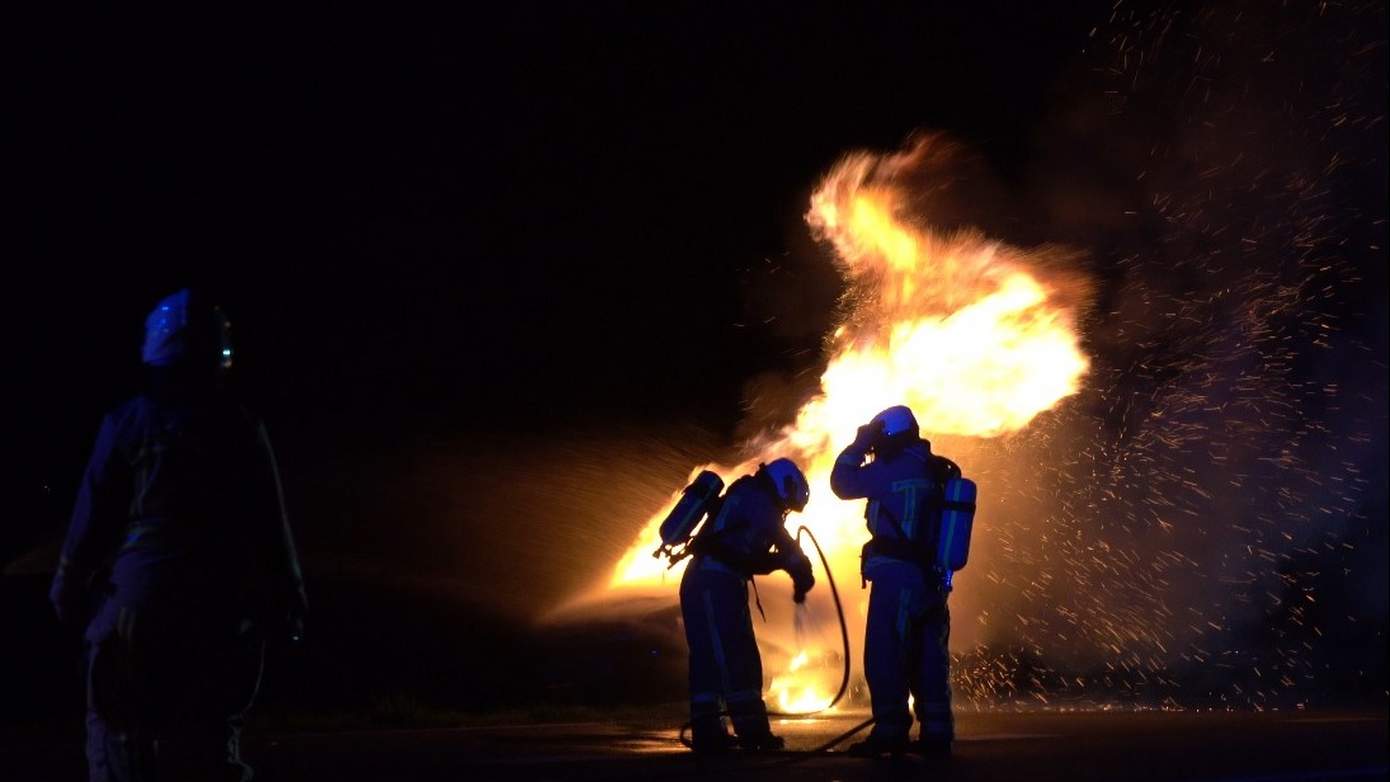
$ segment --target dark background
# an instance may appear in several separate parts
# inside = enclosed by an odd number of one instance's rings
[[[574,677],[532,675],[556,666],[546,650],[586,643],[568,635],[537,646],[523,623],[608,566],[632,533],[604,526],[606,504],[635,496],[656,504],[696,461],[716,455],[737,439],[751,379],[812,370],[840,289],[827,253],[808,238],[801,217],[816,178],[849,148],[894,149],[915,129],[943,129],[975,150],[991,233],[1025,243],[1056,241],[1085,249],[1105,313],[1119,300],[1125,252],[1161,237],[1163,221],[1146,213],[1137,225],[1116,215],[1154,205],[1136,179],[1159,141],[1178,143],[1202,127],[1188,111],[1203,77],[1180,73],[1188,48],[1226,46],[1233,60],[1273,41],[1283,48],[1274,71],[1244,83],[1291,112],[1349,96],[1383,117],[1345,137],[1299,132],[1312,150],[1343,149],[1351,165],[1333,185],[1339,235],[1356,239],[1341,261],[1360,273],[1342,300],[1346,334],[1380,360],[1346,376],[1383,408],[1385,360],[1384,9],[1376,4],[1341,7],[1326,21],[1313,4],[1260,12],[1264,4],[1227,4],[1217,37],[1182,4],[1031,4],[983,2],[866,8],[516,4],[431,17],[322,9],[257,16],[130,12],[32,18],[18,26],[7,188],[13,195],[4,306],[9,324],[8,513],[0,562],[14,562],[7,606],[38,649],[77,648],[42,616],[40,571],[62,531],[87,448],[103,411],[138,387],[142,318],[158,298],[188,283],[216,289],[234,316],[242,387],[275,436],[317,613],[317,647],[287,658],[269,700],[304,698],[293,677],[318,661],[345,709],[370,694],[428,692],[452,681],[451,702],[479,710],[553,696]],[[1174,56],[1130,80],[1124,38],[1162,34]],[[477,649],[428,640],[439,627],[468,625]],[[1365,511],[1384,522],[1384,449],[1366,465],[1382,486]],[[626,665],[636,691],[680,666],[664,660],[645,673]],[[1273,137],[1214,139],[1272,156]],[[1251,125],[1307,122],[1270,108]],[[502,675],[478,676],[477,666],[510,654]],[[1103,317],[1093,345],[1121,350]],[[1162,173],[1184,183],[1204,175],[1172,163]],[[558,518],[537,508],[578,506],[585,512]]]
[[[705,441],[725,444],[736,426],[744,382],[762,370],[812,365],[838,289],[828,258],[811,244],[800,218],[815,178],[850,147],[892,148],[917,127],[946,128],[981,147],[1001,172],[1015,172],[1031,154],[1051,81],[1078,53],[1102,4],[1075,4],[1064,14],[1002,4],[927,6],[907,14],[837,10],[519,6],[440,18],[304,12],[266,19],[150,16],[43,20],[25,40],[14,189],[21,197],[9,308],[20,335],[7,360],[18,392],[19,494],[49,508],[21,515],[3,550],[17,552],[59,528],[100,413],[139,385],[138,349],[144,315],[158,298],[187,283],[220,290],[235,318],[243,385],[276,437],[306,555],[343,547],[342,491],[370,491],[422,441],[463,441],[458,451],[494,453],[570,430],[590,434],[682,424],[707,430]],[[769,285],[766,270],[781,263],[801,270]]]

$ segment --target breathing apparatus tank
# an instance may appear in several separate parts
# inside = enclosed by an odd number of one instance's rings
[[[652,554],[656,559],[664,555],[670,558],[672,566],[686,555],[685,549],[675,550],[689,542],[692,533],[701,520],[713,509],[724,486],[722,479],[712,471],[704,470],[683,490],[682,495],[660,526],[661,546]]]
[[[937,554],[937,568],[943,574],[945,590],[950,591],[953,573],[963,568],[967,563],[971,533],[976,506],[976,485],[974,481],[964,478],[951,478],[945,482]]]

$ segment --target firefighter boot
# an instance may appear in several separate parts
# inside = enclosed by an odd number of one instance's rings
[[[951,754],[952,741],[949,737],[939,736],[923,736],[911,743],[910,752],[928,758],[948,758]]]
[[[702,754],[719,754],[727,752],[734,747],[734,740],[725,730],[722,719],[717,716],[702,716],[692,721],[691,736],[691,747],[694,752]]]
[[[876,734],[871,734],[867,739],[850,745],[847,750],[847,754],[853,757],[866,758],[876,758],[886,754],[896,757],[901,755],[908,750],[908,742],[904,739],[895,739]]]

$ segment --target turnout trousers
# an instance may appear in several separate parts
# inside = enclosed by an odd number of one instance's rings
[[[920,567],[896,560],[879,560],[866,574],[872,583],[867,620],[864,663],[875,722],[872,734],[886,741],[906,741],[913,721],[907,703],[911,694],[922,740],[952,740],[953,734],[949,680],[949,616],[946,595],[927,581]]]
[[[239,741],[243,718],[258,690],[265,644],[231,623],[108,603],[90,623],[87,634],[87,752],[90,782],[245,782],[253,777],[251,768],[241,761]]]
[[[743,738],[764,736],[770,732],[766,708],[762,696],[762,668],[748,604],[748,591],[746,579],[715,562],[697,559],[685,570],[680,589],[682,614],[689,651],[689,679],[692,731],[697,734],[723,729],[720,718],[721,704],[727,707],[735,732]]]

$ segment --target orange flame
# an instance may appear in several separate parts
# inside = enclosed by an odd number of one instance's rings
[[[803,714],[813,712],[825,708],[832,696],[816,678],[806,675],[806,667],[810,657],[806,650],[800,650],[789,662],[786,672],[773,678],[769,687],[769,694],[772,698],[777,711],[786,714]]]
[[[854,574],[865,532],[861,502],[839,502],[829,490],[829,474],[840,448],[852,440],[858,427],[887,406],[906,403],[915,412],[925,436],[960,435],[988,438],[1016,431],[1078,389],[1090,363],[1079,347],[1074,284],[1048,283],[1043,267],[1045,253],[1025,251],[966,231],[944,236],[907,219],[908,194],[895,180],[920,162],[935,141],[927,138],[905,153],[883,157],[857,152],[840,161],[814,193],[806,220],[816,236],[832,245],[847,283],[846,316],[827,342],[828,362],[817,393],[802,406],[791,425],[747,444],[752,457],[735,466],[709,466],[727,480],[753,471],[759,463],[782,455],[795,459],[809,477],[812,501],[798,520],[814,532],[839,575]],[[650,519],[614,570],[609,588],[662,584],[667,575],[664,563],[649,556],[658,538],[657,528],[675,499]],[[825,705],[827,688],[800,676],[801,666],[793,665],[774,681],[774,691],[786,711]]]

